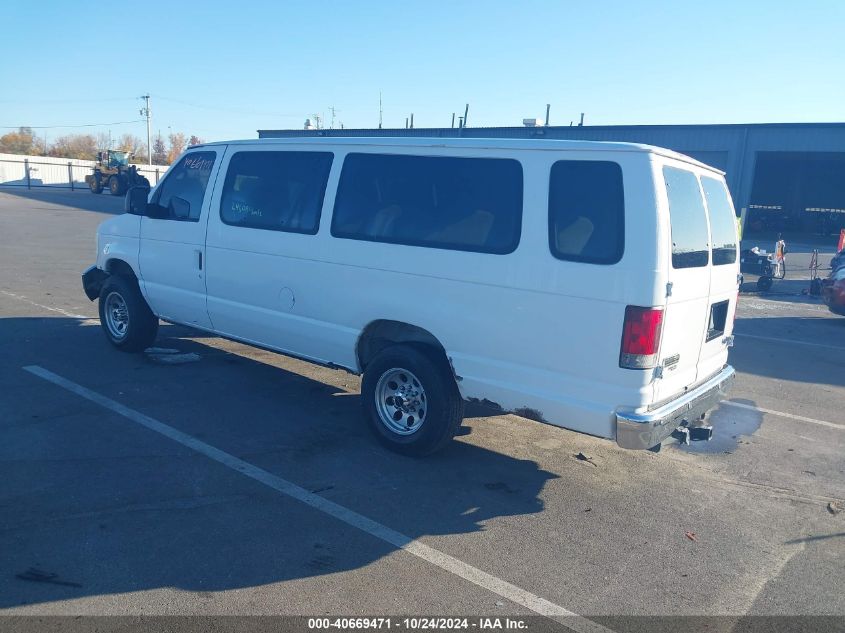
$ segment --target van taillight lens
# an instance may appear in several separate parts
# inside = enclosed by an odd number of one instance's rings
[[[663,318],[663,309],[634,306],[626,306],[620,357],[620,368],[643,369],[653,368],[657,362]]]

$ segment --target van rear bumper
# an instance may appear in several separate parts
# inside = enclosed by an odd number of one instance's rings
[[[698,419],[725,398],[735,379],[735,370],[727,364],[720,372],[691,391],[686,393],[654,410],[643,413],[616,412],[617,424],[616,439],[618,446],[629,449],[648,449],[654,447],[670,435],[678,426]]]

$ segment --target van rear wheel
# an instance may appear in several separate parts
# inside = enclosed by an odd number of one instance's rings
[[[141,351],[152,345],[157,335],[158,327],[158,319],[152,312],[141,294],[136,280],[115,275],[108,278],[103,285],[99,298],[99,315],[102,328],[110,343],[122,351],[133,352]]]
[[[381,351],[366,367],[362,383],[362,401],[367,422],[376,437],[388,448],[406,455],[423,456],[440,450],[452,439],[463,419],[463,403],[447,361],[434,352],[404,345],[396,345]]]

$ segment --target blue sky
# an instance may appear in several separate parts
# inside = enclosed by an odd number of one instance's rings
[[[518,125],[524,117],[543,117],[546,103],[551,103],[551,123],[567,125],[585,111],[587,124],[615,124],[826,121],[845,121],[845,1],[805,1],[611,2],[593,1],[311,2],[216,1],[118,2],[95,7],[69,1],[9,2],[4,7],[0,45],[0,126],[47,126],[140,120],[138,95],[152,94],[153,132],[181,131],[211,140],[255,137],[257,128],[299,128],[313,112],[330,119],[330,105],[337,108],[336,122],[352,128],[377,126],[379,90],[383,93],[385,127],[404,127],[405,117],[414,111],[416,127],[449,126],[451,115],[470,103],[469,126]],[[49,138],[70,132],[146,133],[143,122],[88,128],[38,130]]]

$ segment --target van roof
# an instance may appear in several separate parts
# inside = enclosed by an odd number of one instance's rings
[[[542,139],[468,138],[402,137],[289,137],[287,138],[265,138],[210,142],[194,147],[224,145],[321,145],[344,146],[389,147],[444,147],[486,149],[502,149],[544,151],[617,151],[651,153],[692,164],[724,175],[722,171],[683,154],[664,148],[636,143],[574,140]]]

